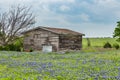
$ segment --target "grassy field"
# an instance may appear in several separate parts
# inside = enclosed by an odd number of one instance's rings
[[[120,78],[120,51],[118,50],[114,51],[98,52],[87,53],[81,52],[74,52],[67,54],[61,54],[51,53],[47,54],[38,52],[33,52],[29,53],[25,52],[13,52],[1,51],[0,54],[0,80],[119,80]]]
[[[115,43],[120,44],[119,42],[112,38],[90,38],[91,46],[89,49],[87,46],[87,41],[84,37],[83,42],[83,50],[75,52],[68,52],[65,54],[47,53],[49,54],[38,52],[18,52],[4,51],[0,51],[0,80],[120,80],[120,50],[110,49],[106,49],[102,48],[105,42],[109,42],[113,45]]]
[[[103,47],[103,45],[107,42],[108,42],[112,45],[116,43],[120,45],[120,42],[117,42],[115,38],[89,38],[91,45],[91,47]],[[83,48],[86,48],[87,46],[87,39],[85,38],[83,38],[83,42],[82,45],[83,43]]]

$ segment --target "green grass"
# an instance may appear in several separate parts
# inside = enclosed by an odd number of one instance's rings
[[[115,38],[88,38],[90,39],[91,47],[103,47],[103,45],[107,42],[108,42],[112,45],[116,43],[120,45],[120,42],[117,42]],[[85,38],[83,38],[83,42],[82,45],[83,43],[83,48],[86,48],[87,46],[87,39]]]
[[[120,51],[118,50],[113,50],[115,51],[97,52],[86,53],[84,52],[72,52],[68,54],[64,54],[48,53],[48,54],[37,52],[30,52],[32,53],[24,52],[14,52],[8,51],[10,52],[5,51],[1,51],[0,54],[0,80],[97,80],[119,80],[118,78],[120,75]]]
[[[82,50],[78,52],[68,52],[67,54],[63,54],[49,53],[48,54],[39,52],[30,52],[32,53],[26,52],[18,52],[4,51],[0,51],[0,80],[119,80],[120,74],[120,50],[110,49],[106,49],[102,48],[104,44],[104,43],[109,42],[113,45],[115,43],[120,44],[119,42],[112,38],[90,38],[91,46],[92,47],[87,47],[87,41],[84,37],[83,40],[83,50]]]

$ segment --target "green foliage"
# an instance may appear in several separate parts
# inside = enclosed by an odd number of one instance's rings
[[[114,45],[113,43],[113,47],[117,49],[119,49],[120,45],[119,47],[119,44],[115,43]]]
[[[115,28],[113,37],[117,38],[117,41],[120,41],[120,21],[117,22],[117,27]]]
[[[3,48],[4,47],[0,46],[0,50],[3,50]]]
[[[23,52],[24,50],[24,48],[22,47],[20,47],[20,51]]]
[[[23,41],[22,43],[23,39],[21,38],[19,39],[17,39],[13,44],[9,44],[4,46],[0,46],[0,50],[9,51],[24,51],[22,50],[23,48]]]
[[[103,47],[106,48],[112,48],[111,44],[108,42],[106,42]]]
[[[15,48],[14,44],[8,44],[10,45],[6,45],[5,48],[4,46],[5,50],[10,51],[14,51],[16,47]]]
[[[120,46],[120,44],[117,40],[116,42],[116,38],[89,38],[91,45],[90,47],[101,48],[103,48],[103,46],[108,40],[110,44],[113,45],[115,43],[119,44]],[[88,48],[87,41],[87,39],[85,38],[83,38],[82,43],[83,49],[86,48]]]
[[[67,54],[72,53],[68,50],[64,52],[63,53]]]
[[[20,51],[20,46],[12,44],[11,44],[4,46],[0,46],[0,50],[11,51]]]
[[[31,49],[28,51],[33,52],[33,48],[29,48]]]
[[[91,45],[90,39],[88,37],[87,40],[87,44],[89,48]]]

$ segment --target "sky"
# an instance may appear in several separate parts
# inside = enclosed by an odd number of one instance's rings
[[[112,37],[114,30],[117,24],[116,22],[120,20],[120,0],[0,0],[0,12],[7,11],[10,7],[12,5],[20,4],[28,6],[32,6],[31,10],[36,17],[35,16],[36,24],[33,26],[41,26],[50,27],[65,28],[77,31],[81,33],[85,34],[85,37]]]

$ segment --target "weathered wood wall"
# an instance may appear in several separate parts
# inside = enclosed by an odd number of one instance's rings
[[[71,50],[80,50],[82,47],[82,36],[80,35],[61,35],[59,38],[59,49],[62,50],[70,49]]]
[[[62,35],[56,34],[52,32],[42,29],[37,29],[26,33],[25,35],[26,35],[24,39],[24,49],[27,50],[33,49],[36,50],[42,50],[42,46],[47,44],[47,45],[49,44],[53,46],[53,51],[65,50],[67,49],[76,50],[80,50],[82,47],[82,35],[69,35],[71,34],[67,35]]]
[[[26,35],[24,39],[24,49],[27,50],[31,49],[31,48],[35,50],[42,50],[42,46],[46,44],[46,40],[49,39],[50,43],[53,47],[54,50],[58,50],[59,44],[59,39],[58,35],[48,31],[42,29],[38,29],[38,30],[31,31],[26,33],[25,35]]]

